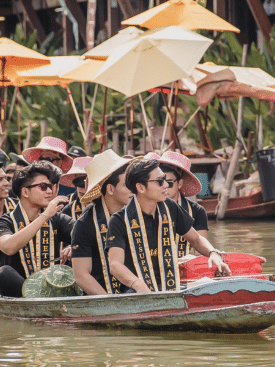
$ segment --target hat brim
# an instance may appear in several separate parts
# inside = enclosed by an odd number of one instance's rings
[[[86,177],[87,175],[85,172],[84,174],[82,170],[78,170],[78,172],[71,173],[63,175],[62,176],[60,180],[60,184],[65,186],[75,188],[75,187],[72,182],[73,182],[75,178],[83,176]]]
[[[31,164],[22,156],[20,156],[15,153],[12,152],[9,154],[11,159],[14,163],[18,164],[19,161],[21,161],[25,163],[27,167],[29,165]]]
[[[73,162],[73,158],[72,158],[62,151],[54,147],[49,146],[41,147],[34,147],[25,149],[22,153],[23,157],[30,163],[36,162],[38,161],[42,151],[47,150],[62,154],[64,158],[63,159],[62,163],[61,168],[63,172],[64,173],[68,172],[72,166]]]
[[[171,161],[168,159],[161,159],[161,158],[157,161],[161,164],[163,164],[171,166],[179,169],[179,170],[183,172],[183,176],[181,177],[184,181],[184,182],[183,186],[178,190],[186,197],[188,197],[193,196],[199,194],[202,189],[201,183],[200,182],[198,178],[191,172],[183,167],[179,164],[177,164],[173,161]]]

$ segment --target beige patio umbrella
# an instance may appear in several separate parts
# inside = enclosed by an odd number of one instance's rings
[[[136,27],[131,26],[124,29],[120,30],[117,34],[103,42],[97,46],[93,48],[84,54],[85,59],[93,59],[106,60],[116,48],[125,43],[135,38],[143,33],[144,32]]]
[[[229,23],[212,12],[200,5],[194,0],[170,0],[164,3],[126,20],[122,21],[122,25],[126,26],[129,25],[136,25],[150,29],[165,26],[176,25],[191,30],[196,30],[200,29],[204,30],[231,31],[239,33],[241,31]]]
[[[196,33],[174,26],[170,26],[147,31],[133,40],[117,48],[108,59],[93,80],[95,82],[119,91],[128,96],[132,96],[154,87],[186,77],[191,75],[194,69],[207,49],[213,41]]]

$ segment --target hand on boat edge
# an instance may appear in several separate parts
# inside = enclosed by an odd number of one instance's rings
[[[221,257],[218,253],[214,252],[212,252],[208,260],[208,267],[211,268],[212,268],[213,265],[217,266],[219,272],[221,273],[225,273],[229,275],[232,275],[232,273],[229,267],[226,263],[223,262]]]

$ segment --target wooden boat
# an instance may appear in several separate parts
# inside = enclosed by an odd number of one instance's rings
[[[275,282],[266,280],[249,278],[214,280],[209,279],[191,283],[185,290],[172,292],[159,292],[143,294],[131,294],[100,296],[61,297],[49,298],[0,298],[0,315],[13,318],[20,318],[40,321],[71,324],[83,324],[93,326],[97,325],[101,326],[180,330],[187,331],[198,330],[212,332],[241,333],[248,333],[257,332],[267,328],[275,323]]]
[[[247,196],[231,198],[229,199],[227,208],[225,214],[225,218],[240,219],[254,218],[273,217],[275,216],[275,200],[267,202],[263,202],[262,192],[259,192],[254,194]],[[208,198],[198,199],[198,203],[203,206],[206,210],[209,219],[213,219],[216,218],[218,202],[218,198],[215,197]]]
[[[99,296],[86,296],[35,298],[0,298],[0,316],[36,320],[46,322],[108,326],[115,327],[145,328],[156,329],[170,329],[188,331],[195,330],[215,332],[238,333],[248,333],[257,332],[275,324],[275,287],[274,276],[270,274],[262,274],[262,267],[263,259],[254,255],[238,253],[224,253],[222,258],[231,267],[232,277],[219,277],[214,265],[210,270],[207,265],[207,258],[203,256],[196,257],[180,264],[180,273],[183,290],[174,292],[155,292],[143,294],[130,294]]]

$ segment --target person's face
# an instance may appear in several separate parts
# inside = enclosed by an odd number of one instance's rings
[[[60,168],[61,168],[63,159],[62,155],[60,153],[49,150],[43,150],[41,153],[40,158],[39,156],[39,161],[42,160],[48,160],[56,166]]]
[[[9,193],[9,183],[6,179],[6,175],[2,168],[1,170],[0,168],[0,200],[5,199],[8,197]]]
[[[167,172],[166,175],[167,181],[170,181],[172,186],[172,182],[173,183],[173,187],[171,188],[168,187],[167,192],[168,190],[168,197],[176,201],[178,200],[179,190],[180,187],[179,182],[176,177],[174,173],[170,172]]]
[[[163,178],[166,176],[165,175],[159,167],[150,172],[149,179],[147,182],[147,187],[141,184],[137,184],[138,193],[142,194],[144,198],[148,199],[148,200],[157,202],[161,201],[165,201],[166,198],[168,194],[168,184],[165,180],[161,180],[159,184],[158,180]]]
[[[51,184],[51,183],[47,177],[43,175],[38,175],[34,180],[30,186],[32,187],[24,187],[22,188],[21,199],[23,195],[23,197],[28,200],[31,205],[34,206],[41,208],[47,207],[47,206],[52,199],[52,189],[48,186],[44,192],[43,188],[38,184],[42,183]]]
[[[130,201],[133,196],[133,193],[126,187],[125,180],[125,173],[122,174],[118,176],[119,180],[119,181],[115,188],[112,184],[111,186],[112,186],[113,193],[113,197],[117,204],[118,204],[122,207],[126,205]]]
[[[7,172],[6,175],[6,179],[8,182],[8,189],[10,190],[12,187],[12,180],[15,172],[9,171],[11,172]]]

